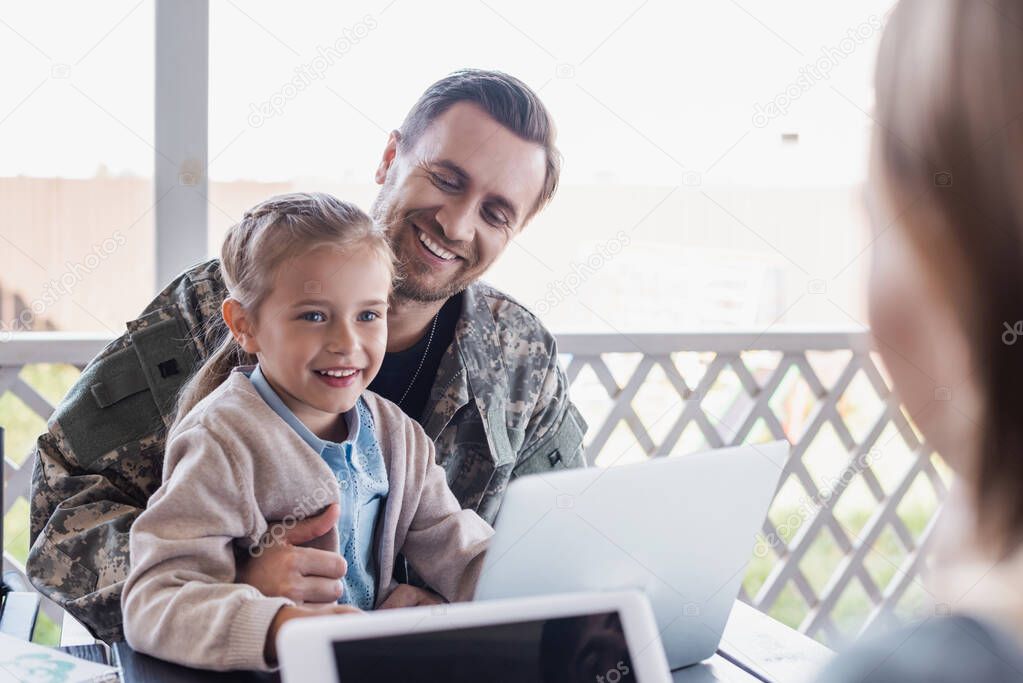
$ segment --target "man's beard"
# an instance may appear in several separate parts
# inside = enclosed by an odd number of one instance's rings
[[[391,188],[385,183],[373,204],[371,213],[375,221],[384,228],[396,258],[396,275],[392,289],[392,295],[395,299],[423,303],[432,303],[445,300],[461,292],[479,277],[480,273],[472,273],[478,261],[474,245],[468,245],[468,252],[459,267],[448,282],[438,287],[424,281],[432,272],[429,266],[421,262],[417,256],[407,254],[408,249],[418,249],[418,245],[409,243],[420,241],[410,219],[418,212],[414,210],[404,210],[391,201]],[[423,214],[421,224],[435,224],[436,220]],[[432,239],[440,241],[436,235],[428,233]]]

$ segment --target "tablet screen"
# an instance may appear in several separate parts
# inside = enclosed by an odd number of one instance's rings
[[[633,680],[635,676],[620,618],[616,612],[479,626],[449,630],[415,633],[358,640],[336,641],[332,643],[340,683],[361,683],[365,681],[469,682],[488,681],[521,683],[525,681],[606,683]]]

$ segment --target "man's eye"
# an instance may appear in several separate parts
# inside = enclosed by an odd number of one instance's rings
[[[316,311],[310,311],[300,315],[300,319],[305,320],[311,322],[326,322],[326,317],[322,312]]]
[[[501,227],[509,226],[509,221],[504,213],[500,211],[495,211],[488,209],[484,209],[483,212],[485,220],[492,224]]]
[[[441,191],[450,192],[457,191],[459,188],[456,182],[438,174],[431,174],[432,181]]]
[[[380,315],[373,311],[365,311],[360,313],[358,317],[358,321],[363,322],[372,322],[380,318]]]

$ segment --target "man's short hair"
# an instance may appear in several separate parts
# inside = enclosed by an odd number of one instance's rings
[[[429,87],[410,110],[400,128],[401,139],[399,144],[402,150],[411,149],[422,134],[434,120],[458,102],[470,102],[480,107],[498,122],[522,139],[541,145],[546,153],[546,170],[544,183],[536,204],[529,213],[529,218],[549,203],[557,189],[561,167],[561,155],[556,146],[556,130],[550,114],[535,92],[519,79],[499,71],[466,69],[457,71],[436,82]]]

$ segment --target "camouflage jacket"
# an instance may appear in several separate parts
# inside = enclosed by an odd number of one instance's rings
[[[89,364],[57,409],[36,446],[31,499],[31,546],[26,570],[35,586],[91,629],[97,637],[111,642],[122,638],[120,596],[129,568],[129,528],[161,481],[165,438],[179,390],[225,332],[219,310],[226,291],[216,259],[190,269],[169,285],[137,319],[127,324],[127,333],[111,343]],[[530,312],[502,293],[480,282],[467,288],[454,340],[443,357],[425,411],[424,429],[437,446],[437,460],[446,471],[450,487],[464,507],[475,509],[487,522],[493,522],[509,480],[519,475],[584,465],[582,440],[586,425],[568,398],[566,378],[559,366],[555,339]]]

